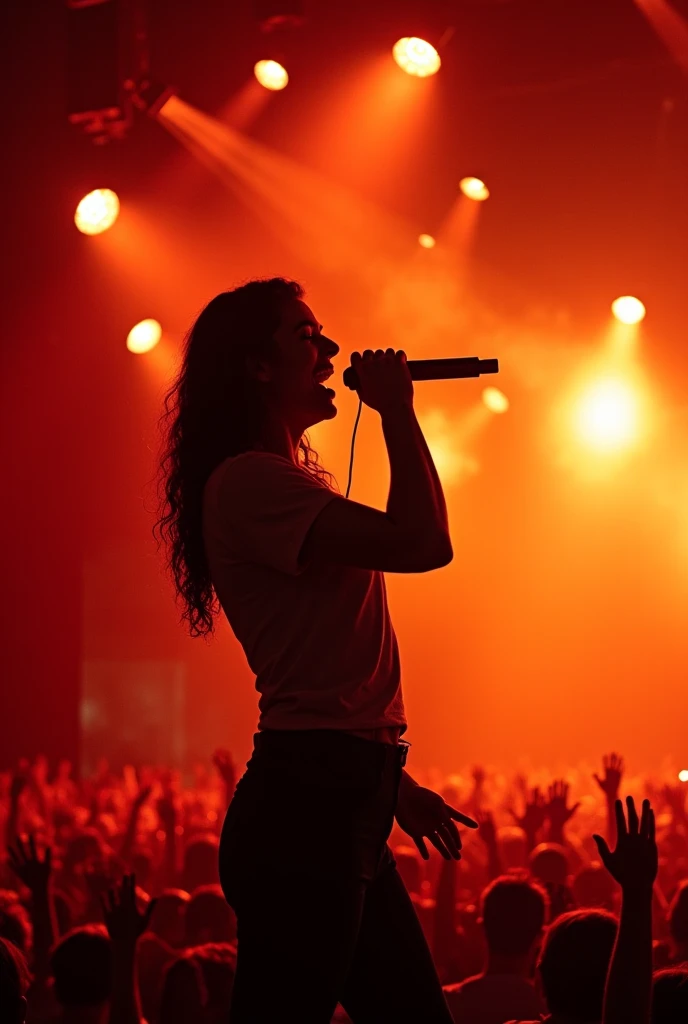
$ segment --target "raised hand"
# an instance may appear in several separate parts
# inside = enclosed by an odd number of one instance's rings
[[[576,812],[580,806],[580,802],[568,807],[569,785],[565,780],[556,780],[548,788],[548,796],[544,809],[546,818],[549,823],[549,839],[554,842],[561,842],[563,838],[563,830],[564,826]]]
[[[109,889],[108,893],[101,897],[101,902],[105,924],[113,943],[135,945],[138,939],[147,928],[157,900],[150,900],[144,910],[140,911],[137,905],[135,874],[124,875],[119,885]]]
[[[7,848],[9,864],[12,870],[26,887],[34,894],[47,892],[51,876],[51,865],[52,849],[46,846],[42,860],[38,854],[34,836],[29,834],[28,843],[24,843],[20,838],[16,838],[15,843]]]
[[[478,828],[478,823],[468,816],[454,809],[438,794],[424,787],[418,785],[404,773],[402,779],[395,816],[400,828],[410,836],[424,859],[430,859],[425,840],[429,841],[445,859],[460,859],[461,841],[456,824],[457,821],[471,828]]]
[[[655,824],[654,813],[648,800],[643,801],[640,821],[633,800],[629,795],[626,800],[628,824],[625,818],[622,801],[617,799],[615,803],[615,812],[617,831],[617,841],[615,850],[611,851],[605,839],[599,835],[593,835],[603,864],[612,876],[621,886],[624,892],[642,892],[651,891],[658,869],[658,854],[655,839]]]
[[[523,815],[519,816],[512,809],[510,812],[515,824],[525,832],[530,846],[534,846],[537,833],[542,827],[546,817],[544,797],[538,787],[534,787],[528,800],[527,790],[524,794],[525,806]]]
[[[495,846],[497,841],[496,836],[496,828],[492,813],[489,811],[477,810],[476,817],[479,828],[478,834],[488,848]]]
[[[602,777],[594,773],[593,777],[604,794],[608,802],[613,803],[618,797],[621,780],[624,772],[624,762],[622,757],[614,752],[603,757],[603,769],[604,773]]]

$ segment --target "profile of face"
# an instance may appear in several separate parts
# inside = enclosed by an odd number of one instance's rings
[[[322,334],[322,326],[306,303],[299,299],[291,299],[282,305],[280,325],[274,335],[274,345],[268,357],[260,361],[254,374],[260,382],[266,402],[272,413],[284,421],[299,435],[316,423],[334,418],[337,412],[334,402],[335,392],[324,383],[335,372],[331,361],[339,350],[337,344]]]

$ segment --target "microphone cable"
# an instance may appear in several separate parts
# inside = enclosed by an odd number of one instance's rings
[[[348,500],[352,482],[354,457],[354,449],[357,432],[362,410],[362,399],[359,398],[359,405],[352,436],[351,444],[348,482],[345,496]]]

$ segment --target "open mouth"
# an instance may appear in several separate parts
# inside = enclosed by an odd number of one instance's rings
[[[325,383],[334,373],[333,367],[329,366],[314,370],[313,377],[316,387],[321,388],[330,396],[334,396],[335,392],[330,388],[325,388]]]

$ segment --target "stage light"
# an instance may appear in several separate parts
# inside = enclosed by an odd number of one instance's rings
[[[109,229],[115,222],[119,214],[120,206],[119,199],[115,192],[109,189],[96,189],[82,198],[77,207],[74,218],[77,228],[83,233],[89,235],[99,234]]]
[[[678,777],[679,781],[684,782],[688,782],[688,769],[683,769],[678,772]]]
[[[421,247],[428,249],[433,248],[436,244],[435,238],[431,235],[423,233],[419,236],[418,241]]]
[[[465,177],[460,182],[459,186],[463,194],[468,198],[475,201],[480,202],[487,200],[490,194],[488,189],[483,181],[476,177]]]
[[[578,403],[575,416],[575,425],[580,440],[590,447],[604,451],[618,450],[631,445],[637,436],[639,415],[638,398],[634,389],[626,382],[619,379],[610,378],[595,381],[583,392]]]
[[[273,60],[261,60],[256,63],[254,69],[255,76],[259,83],[265,88],[271,91],[278,91],[283,89],[287,86],[289,79],[286,69],[280,64]]]
[[[483,391],[482,398],[485,405],[490,411],[496,414],[501,414],[506,412],[509,408],[509,401],[506,395],[501,391],[494,387],[486,387]]]
[[[393,57],[396,62],[407,74],[417,77],[427,77],[436,73],[441,65],[441,60],[437,51],[431,44],[417,37],[405,37],[397,41],[393,48]]]
[[[644,305],[638,298],[631,296],[623,296],[615,299],[611,306],[614,317],[620,322],[626,325],[634,325],[640,323],[644,318],[646,314],[646,310]]]
[[[129,351],[136,354],[141,354],[151,351],[158,343],[162,335],[162,328],[159,322],[154,319],[145,319],[134,326],[130,331],[128,335],[126,344]]]

